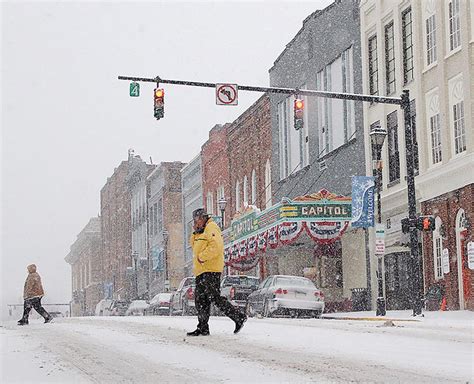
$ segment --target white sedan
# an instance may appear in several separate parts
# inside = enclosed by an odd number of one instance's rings
[[[145,315],[147,308],[148,310],[149,304],[144,300],[133,300],[125,313],[126,316],[141,316]]]

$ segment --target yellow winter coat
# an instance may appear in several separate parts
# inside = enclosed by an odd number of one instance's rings
[[[193,257],[194,275],[198,276],[203,273],[208,272],[217,272],[222,273],[224,266],[224,245],[220,227],[211,219],[209,219],[202,234],[194,234],[191,236],[190,243],[193,249]]]

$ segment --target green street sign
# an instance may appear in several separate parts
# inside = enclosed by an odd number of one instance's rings
[[[135,82],[131,82],[133,83],[130,83],[129,93],[131,97],[139,97],[140,93],[140,87],[139,83]]]

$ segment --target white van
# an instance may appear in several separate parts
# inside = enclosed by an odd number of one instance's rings
[[[107,316],[111,315],[111,308],[113,301],[114,300],[107,299],[103,299],[96,305],[95,312],[95,316]]]

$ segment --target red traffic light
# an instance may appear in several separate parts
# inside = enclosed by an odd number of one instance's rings
[[[164,90],[160,88],[158,88],[154,90],[154,117],[158,120],[164,117]]]
[[[303,110],[304,108],[304,101],[301,99],[295,99],[294,102],[294,106],[295,110]]]

